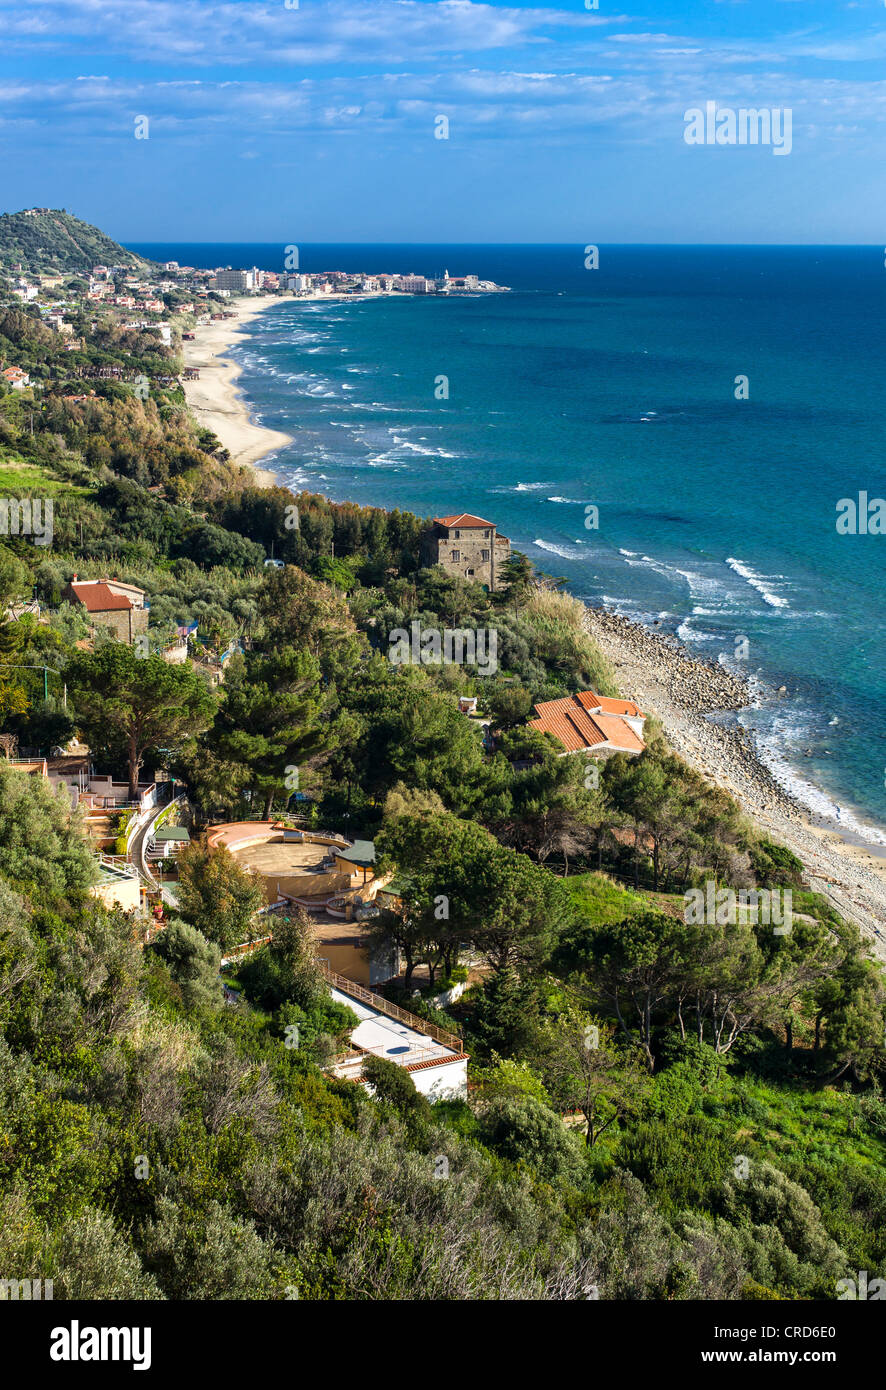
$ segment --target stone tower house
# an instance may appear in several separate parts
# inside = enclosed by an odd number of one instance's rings
[[[439,564],[449,573],[483,585],[490,592],[502,587],[501,571],[505,563],[510,557],[510,542],[508,538],[497,534],[496,524],[470,514],[458,514],[433,519],[432,526],[422,536],[422,563],[427,566]]]

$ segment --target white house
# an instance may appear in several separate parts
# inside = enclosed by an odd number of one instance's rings
[[[29,374],[25,371],[17,367],[12,367],[5,369],[2,373],[2,379],[14,390],[22,390],[29,386],[30,382]]]
[[[462,1049],[461,1040],[390,1004],[380,996],[376,996],[377,1004],[368,1002],[369,992],[338,977],[339,988],[332,988],[330,992],[334,1002],[345,1004],[358,1016],[360,1022],[350,1035],[352,1053],[331,1068],[335,1076],[361,1081],[364,1058],[370,1055],[383,1057],[408,1071],[418,1091],[433,1102],[445,1099],[464,1099],[467,1095],[467,1074],[468,1056]]]

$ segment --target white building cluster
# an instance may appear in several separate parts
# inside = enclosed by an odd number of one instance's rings
[[[448,294],[452,292],[493,292],[506,288],[489,281],[482,281],[475,274],[453,277],[445,270],[439,277],[429,277],[411,272],[406,274],[389,272],[372,274],[364,272],[327,271],[309,274],[303,273],[282,274],[279,278],[279,286],[298,295],[335,294],[400,293],[416,295]]]

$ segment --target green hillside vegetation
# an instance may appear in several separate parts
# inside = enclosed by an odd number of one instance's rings
[[[0,214],[0,267],[10,268],[20,262],[29,273],[88,272],[95,265],[138,267],[148,264],[143,259],[128,251],[95,227],[81,220],[65,210],[53,209]]]
[[[0,541],[0,594],[7,605],[35,593],[43,613],[0,622],[0,729],[31,755],[84,733],[100,770],[121,778],[166,767],[187,791],[198,830],[219,820],[294,813],[287,769],[297,765],[310,823],[375,841],[383,867],[394,869],[403,910],[368,923],[366,936],[395,937],[406,969],[388,995],[464,1038],[474,1084],[467,1100],[430,1106],[392,1062],[372,1062],[373,1096],[327,1071],[354,1022],[331,998],[314,960],[310,925],[296,914],[229,977],[237,1003],[223,1002],[220,955],[251,931],[256,886],[232,858],[187,851],[177,915],[148,947],[135,919],[88,896],[93,863],[67,800],[0,759],[0,1268],[17,1277],[52,1277],[58,1298],[583,1299],[827,1299],[853,1270],[886,1277],[886,1134],[883,972],[857,931],[802,884],[802,864],[750,824],[733,801],[676,757],[654,725],[641,757],[612,756],[589,783],[584,764],[526,725],[532,703],[584,688],[617,689],[607,657],[582,631],[580,607],[516,555],[501,594],[420,565],[421,518],[255,486],[161,381],[178,350],[82,317],[83,351],[64,353],[29,309],[0,310],[0,346],[32,374],[38,389],[0,392],[0,479],[55,500],[52,547],[15,535]],[[88,653],[84,615],[61,600],[73,574],[138,583],[150,599],[149,659],[99,633]],[[709,881],[739,889],[792,889],[796,918],[787,936],[762,923],[687,924],[682,894]],[[417,620],[424,627],[481,627],[498,633],[498,667],[391,664],[390,633]],[[190,665],[168,666],[157,654],[180,624],[193,624]],[[95,396],[79,402],[78,362],[118,364],[120,380],[91,379]],[[433,1001],[445,984],[470,979],[470,989],[442,1012]],[[463,694],[476,695],[493,735],[457,710]],[[152,381],[147,401],[132,388],[139,373]]]

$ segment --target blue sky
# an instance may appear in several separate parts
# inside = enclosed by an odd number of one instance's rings
[[[282,0],[0,0],[0,141],[2,210],[62,205],[124,240],[702,242],[886,242],[886,8],[881,0],[691,0],[620,2],[476,3],[471,0],[299,0],[295,9]],[[777,158],[770,147],[687,146],[683,113],[712,99],[720,106],[792,109],[792,153]],[[137,116],[149,117],[148,139],[134,139]],[[449,139],[434,138],[440,115],[449,120]]]

